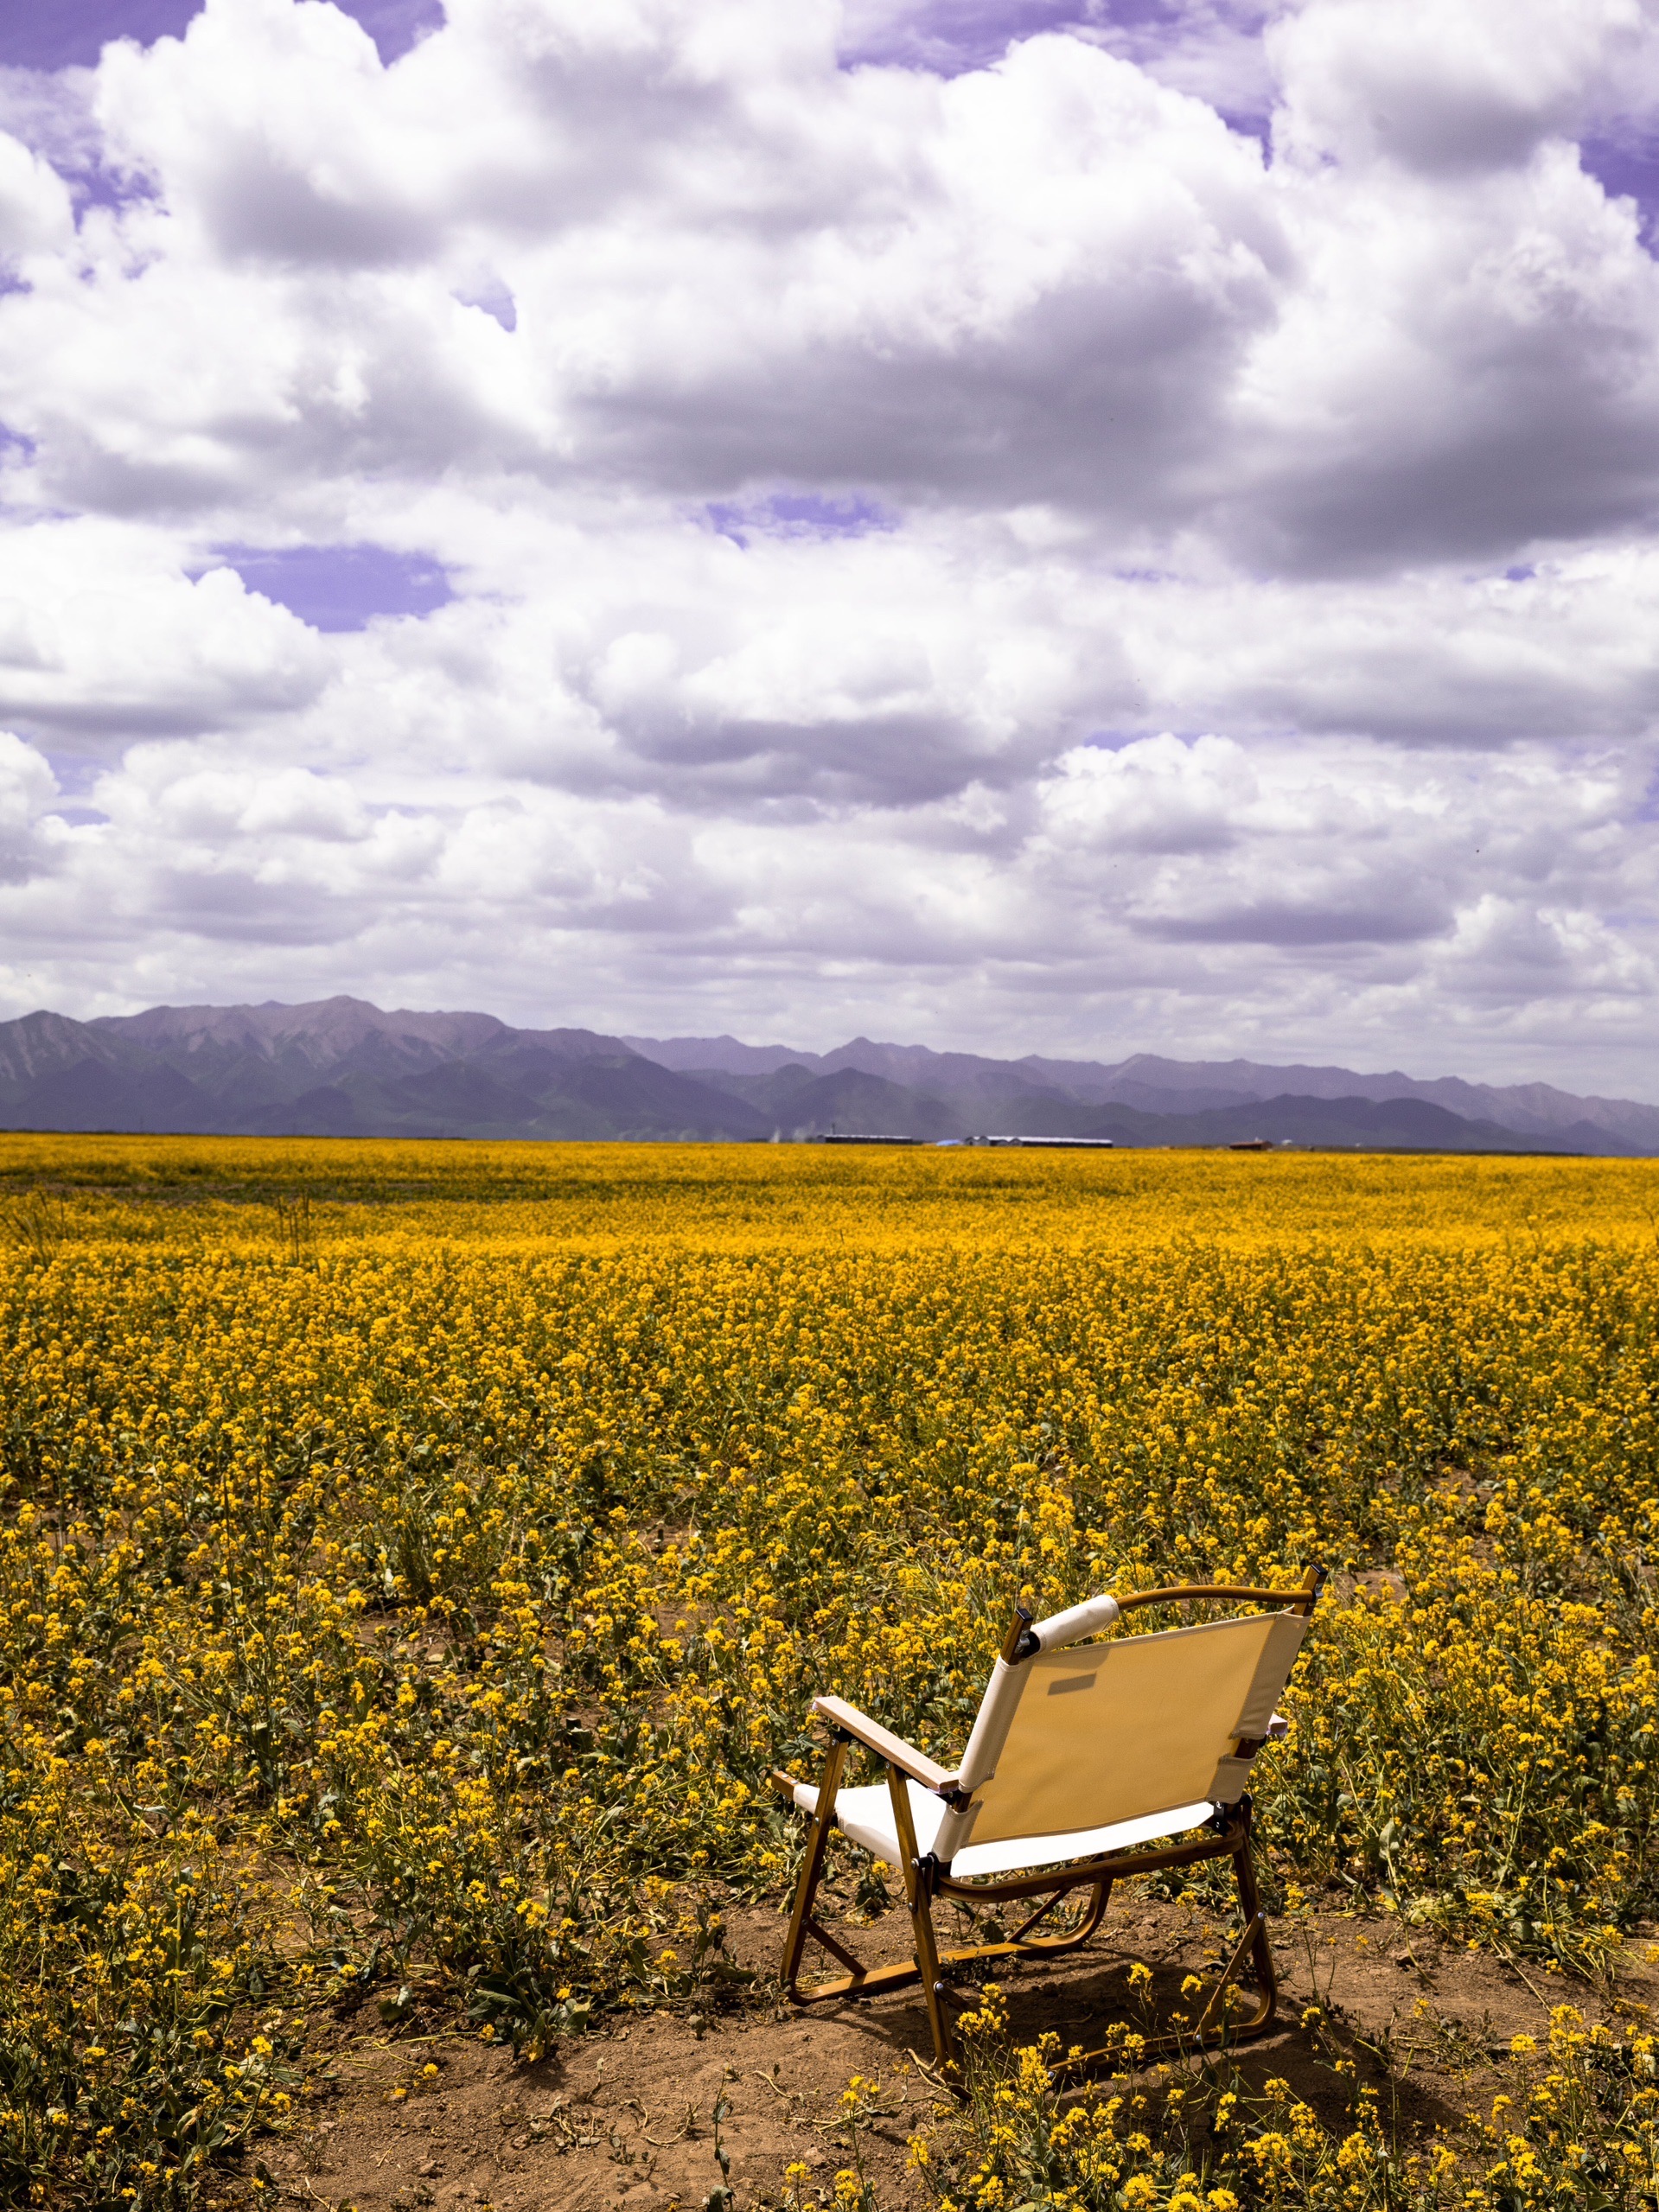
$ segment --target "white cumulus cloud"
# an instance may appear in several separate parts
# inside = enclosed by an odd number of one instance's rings
[[[95,71],[0,72],[0,893],[15,1002],[105,1011],[163,998],[299,997],[336,989],[635,1031],[726,1028],[823,1044],[849,1027],[986,1049],[1344,1056],[1655,1092],[1659,286],[1643,207],[1599,182],[1599,132],[1637,150],[1659,134],[1659,41],[1638,0],[1184,1],[1145,20],[1027,0],[948,9],[903,0],[462,0],[394,62],[328,0],[207,0],[182,38],[112,43]],[[449,586],[316,627],[332,558],[359,594],[418,566]]]

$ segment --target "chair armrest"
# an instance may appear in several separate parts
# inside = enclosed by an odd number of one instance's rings
[[[834,1728],[862,1743],[886,1763],[935,1793],[948,1796],[958,1782],[955,1772],[944,1769],[851,1705],[833,1695],[814,1697],[812,1710]]]

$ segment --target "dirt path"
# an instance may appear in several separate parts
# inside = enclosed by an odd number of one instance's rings
[[[718,2183],[713,2114],[725,2102],[721,2133],[739,2212],[779,2202],[788,2166],[804,2164],[820,2199],[852,2158],[852,2133],[839,2099],[854,2074],[881,2083],[857,2129],[858,2153],[884,2208],[920,2207],[928,2196],[907,2171],[906,2139],[946,2108],[918,2056],[929,2049],[922,2008],[901,1996],[804,2015],[775,2004],[768,1987],[782,1943],[783,1921],[775,1911],[731,1914],[731,1954],[763,1974],[740,2011],[703,2024],[667,2011],[613,2023],[531,2065],[469,2037],[371,2033],[341,2049],[338,2091],[308,2129],[263,2150],[264,2164],[286,2203],[379,2212],[519,2212],[702,2208]],[[1518,2031],[1538,2035],[1554,2003],[1636,2018],[1659,2002],[1659,1979],[1637,1942],[1611,2007],[1582,1986],[1530,1967],[1521,1973],[1386,1918],[1362,1922],[1319,1913],[1275,1926],[1286,2030],[1247,2049],[1241,2065],[1254,2080],[1275,2074],[1333,2119],[1341,2107],[1336,2083],[1298,2023],[1318,1991],[1374,2077],[1389,2060],[1401,2131],[1414,2137],[1490,2098],[1490,2068]],[[1004,1979],[1015,2030],[1024,2039],[1051,2026],[1069,2043],[1116,2016],[1131,1956],[1152,1964],[1162,1998],[1221,1947],[1217,1927],[1197,1910],[1139,1899],[1131,1891],[1083,1964],[1021,1970]],[[897,1911],[848,1934],[871,1959],[901,1954],[908,1923]]]

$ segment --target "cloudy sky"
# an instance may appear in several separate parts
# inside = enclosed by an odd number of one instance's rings
[[[0,1015],[333,993],[655,1034],[718,1030],[823,1047],[854,1032],[983,1050],[1328,1059],[1659,1096],[1659,10],[1626,0],[161,0],[0,1]]]

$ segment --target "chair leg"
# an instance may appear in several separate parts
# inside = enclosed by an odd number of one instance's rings
[[[919,1873],[911,1915],[916,1959],[936,2056],[941,2073],[949,2075],[956,2071],[954,2035],[943,2000],[939,1954],[931,1915],[932,1899]]]
[[[1276,1969],[1267,1934],[1266,1917],[1261,1909],[1252,1852],[1253,1820],[1247,1818],[1235,1865],[1241,1910],[1247,1925],[1254,1922],[1254,1935],[1251,1946],[1252,1960],[1262,2004],[1248,2032],[1260,2032],[1272,2023],[1276,2014],[1278,1988]]]
[[[896,1768],[888,1768],[887,1780],[903,1861],[903,1872],[912,1925],[916,1957],[938,2065],[947,2077],[956,2071],[954,2037],[943,2002],[939,1953],[932,1918],[932,1890],[918,1853],[905,1778]]]
[[[833,1811],[848,1744],[845,1737],[833,1740],[821,1772],[817,1801],[794,1899],[780,1976],[782,1986],[792,1999],[798,1997],[796,1984],[801,1960],[812,1925],[812,1909],[833,1822]]]
[[[1220,2012],[1216,2024],[1223,2042],[1249,2039],[1267,2031],[1275,2021],[1277,2004],[1277,1977],[1253,1863],[1250,1820],[1247,1809],[1244,1829],[1233,1860],[1243,1924],[1242,1933],[1197,2024],[1196,2037],[1202,2042],[1210,2030],[1212,2015]],[[1244,2020],[1228,2022],[1225,2009],[1226,1996],[1248,1954],[1260,1995],[1255,2011]]]

